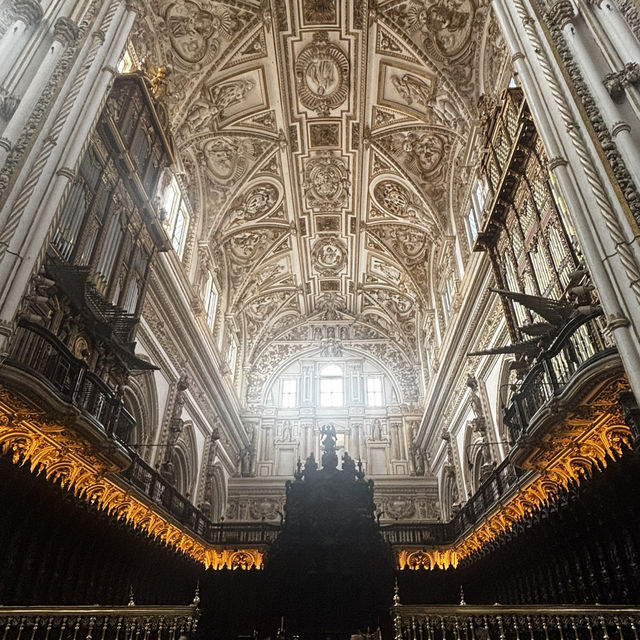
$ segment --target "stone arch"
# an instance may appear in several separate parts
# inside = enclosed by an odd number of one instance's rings
[[[184,496],[193,500],[198,467],[198,457],[194,429],[192,424],[188,422],[184,424],[183,431],[175,447],[174,452],[173,460],[175,467],[175,487]]]
[[[442,473],[440,478],[441,496],[440,500],[442,509],[443,520],[446,522],[450,521],[457,512],[461,504],[455,470],[452,465],[446,464],[443,468]]]
[[[512,358],[506,358],[502,361],[498,381],[498,385],[496,403],[496,432],[506,454],[511,449],[511,438],[508,425],[504,421],[504,411],[509,405],[513,392],[512,388],[513,380],[513,371],[511,367],[513,360]]]
[[[158,399],[157,390],[153,373],[149,372],[142,375],[130,377],[123,396],[125,408],[130,412],[135,420],[135,426],[128,438],[128,444],[132,445],[142,458],[148,461],[151,451],[150,446],[154,440],[158,425]]]

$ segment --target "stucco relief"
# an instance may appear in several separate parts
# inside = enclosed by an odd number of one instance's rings
[[[381,135],[376,138],[376,142],[401,164],[404,169],[421,181],[427,181],[431,182],[441,180],[445,174],[450,144],[450,140],[442,134],[427,130],[415,129],[410,129]]]
[[[231,205],[228,217],[229,219],[229,225],[240,221],[244,222],[253,221],[263,217],[272,211],[279,199],[279,192],[277,187],[271,183],[267,182],[262,182],[250,188],[241,196],[236,199]]]
[[[349,92],[349,60],[341,48],[335,44],[330,42],[326,31],[320,31],[313,34],[313,42],[302,50],[297,57],[295,64],[295,74],[297,83],[298,97],[302,105],[316,112],[319,116],[328,117],[331,111],[342,105],[347,99]]]
[[[345,267],[347,256],[347,246],[342,240],[332,237],[317,241],[312,250],[312,262],[314,267],[317,272],[323,275],[331,275],[339,273]]]
[[[469,45],[476,6],[474,0],[423,0],[398,3],[385,11],[386,15],[401,27],[403,31],[411,33],[413,37],[429,53],[440,58],[455,58],[463,54]]]
[[[349,172],[345,161],[340,157],[329,152],[321,152],[306,162],[304,174],[304,189],[306,205],[310,208],[322,211],[340,209],[347,204],[349,193]]]

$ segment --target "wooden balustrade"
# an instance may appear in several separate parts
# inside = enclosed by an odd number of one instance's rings
[[[636,605],[574,605],[570,606],[548,605],[494,605],[476,606],[464,604],[454,606],[401,605],[396,594],[394,609],[394,620],[395,640],[635,640],[638,636],[638,628],[640,624],[640,607]]]
[[[176,640],[183,634],[191,633],[196,630],[199,615],[197,595],[193,604],[186,606],[131,606],[117,608],[93,606],[55,607],[0,607],[0,631],[3,640],[169,640]]]

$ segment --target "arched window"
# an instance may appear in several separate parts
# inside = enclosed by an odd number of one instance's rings
[[[339,366],[335,364],[330,364],[323,367],[320,372],[320,407],[341,407],[344,403],[344,376],[343,369]]]

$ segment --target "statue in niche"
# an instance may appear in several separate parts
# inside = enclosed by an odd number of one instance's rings
[[[321,340],[321,357],[342,357],[342,346],[340,341],[335,339],[331,337],[332,338],[326,338]]]
[[[323,336],[321,327],[314,327],[313,332],[313,340],[318,341],[322,340]]]
[[[340,339],[343,340],[348,340],[349,338],[349,331],[348,327],[344,326],[343,325],[340,329]]]
[[[383,439],[383,435],[382,426],[381,420],[379,418],[375,418],[372,425],[372,435],[373,439],[379,441]]]
[[[425,476],[425,463],[424,456],[421,450],[417,447],[413,447],[413,460],[415,472],[416,476]]]
[[[338,459],[335,448],[337,440],[335,428],[333,424],[323,425],[321,432],[323,438],[321,442],[324,449],[322,457],[322,466],[325,471],[333,471],[337,469]]]
[[[254,453],[252,447],[247,447],[241,451],[240,456],[240,471],[242,477],[250,477]]]
[[[282,433],[282,437],[283,441],[287,442],[291,442],[292,440],[292,431],[290,421],[286,420],[283,424]]]
[[[472,421],[473,431],[477,433],[484,434],[486,433],[486,422],[483,411],[481,398],[479,394],[479,387],[477,379],[473,374],[469,374],[467,378],[466,385],[470,390],[471,397],[470,398],[471,406],[474,417]]]

